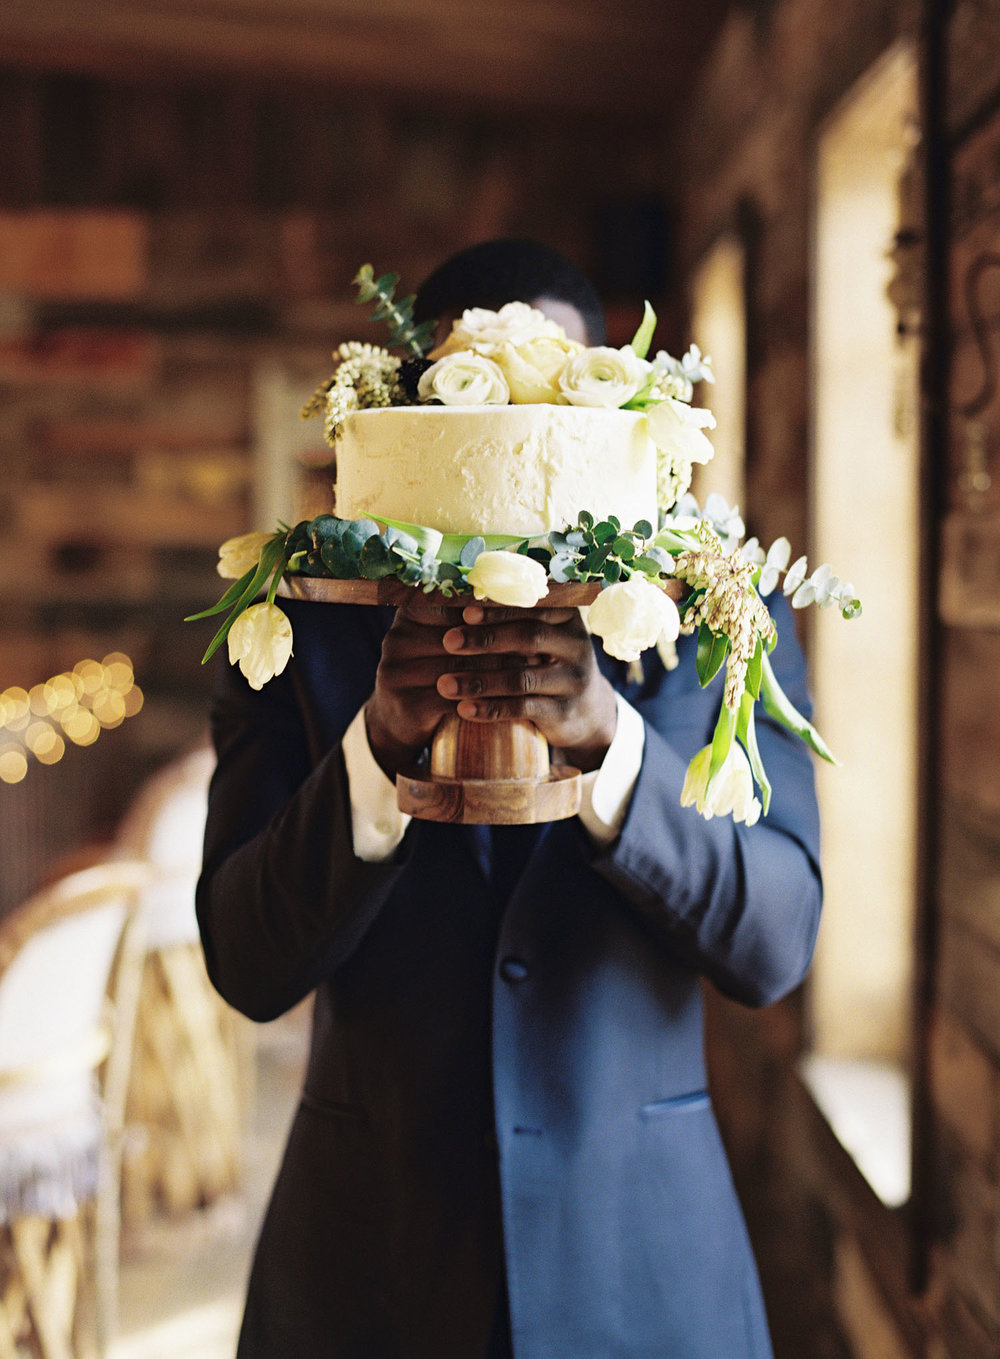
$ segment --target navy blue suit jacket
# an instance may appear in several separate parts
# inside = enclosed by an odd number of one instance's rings
[[[678,804],[687,759],[711,738],[721,686],[699,689],[687,638],[679,668],[669,673],[647,652],[644,683],[627,685],[625,668],[601,655],[601,665],[646,720],[646,751],[623,831],[608,849],[596,850],[576,818],[541,827],[513,885],[497,890],[487,831],[414,821],[392,861],[373,865],[354,858],[341,735],[371,692],[387,611],[330,604],[287,604],[295,634],[295,658],[282,676],[254,694],[227,665],[212,712],[219,763],[212,789],[198,911],[210,975],[224,997],[250,1017],[268,1021],[316,989],[312,1042],[304,1088],[255,1257],[239,1354],[247,1359],[477,1359],[484,1355],[501,1279],[506,1278],[515,1359],[765,1359],[771,1353],[754,1264],[706,1089],[699,979],[752,1006],[770,1003],[801,981],[811,956],[819,913],[818,834],[810,757],[802,744],[763,719],[758,741],[775,789],[770,815],[753,828],[703,818]],[[776,670],[794,703],[807,707],[804,667],[788,609],[779,598]]]

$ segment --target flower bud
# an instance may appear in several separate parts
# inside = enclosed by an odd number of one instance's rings
[[[283,671],[292,653],[292,628],[287,616],[274,604],[262,602],[250,606],[237,617],[228,634],[229,659],[232,664],[237,664],[253,690],[260,690],[266,682]]]
[[[618,659],[631,662],[638,659],[641,652],[661,640],[668,642],[676,640],[680,626],[679,614],[675,603],[664,591],[643,576],[633,575],[630,579],[605,587],[588,610],[588,626],[591,632],[602,638],[605,651]]]
[[[754,825],[761,815],[761,804],[754,794],[752,775],[748,759],[741,745],[734,739],[725,760],[710,784],[708,780],[712,755],[712,745],[704,746],[692,759],[687,770],[681,794],[681,805],[686,807],[694,804],[701,815],[708,821],[714,816],[731,815],[734,821]]]
[[[481,552],[466,577],[473,587],[475,598],[513,607],[532,608],[548,593],[548,577],[545,568],[532,558],[520,553],[499,550]]]
[[[223,578],[235,580],[241,577],[249,570],[256,568],[262,549],[275,535],[271,533],[255,531],[233,537],[225,541],[219,548],[218,574]]]

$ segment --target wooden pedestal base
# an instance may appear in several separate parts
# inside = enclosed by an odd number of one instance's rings
[[[580,805],[580,771],[566,766],[550,766],[547,742],[531,722],[520,720],[483,724],[465,721],[456,716],[445,717],[433,737],[429,769],[397,774],[397,796],[400,809],[415,817],[434,821],[488,824],[525,824],[563,819],[575,815]]]

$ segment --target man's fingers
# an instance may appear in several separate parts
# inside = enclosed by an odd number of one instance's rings
[[[449,627],[458,621],[459,612],[468,601],[458,597],[448,597],[436,592],[433,596],[429,596],[418,590],[413,590],[414,598],[399,606],[397,610],[397,618],[404,618],[424,625]]]
[[[537,607],[526,609],[488,604],[465,604],[462,621],[473,624],[484,622],[492,623],[523,620],[537,618],[544,622],[555,625],[562,624],[579,615],[577,608]]]
[[[501,669],[465,670],[443,674],[437,681],[437,691],[447,699],[481,699],[501,697],[524,697],[535,695],[566,699],[580,688],[579,675],[573,667],[554,663],[546,665],[516,665]]]
[[[581,624],[577,627],[568,626],[575,616],[575,611],[568,613],[562,622],[551,623],[544,615],[550,611],[533,610],[521,612],[518,617],[505,621],[491,615],[478,625],[465,624],[449,628],[442,636],[443,647],[449,654],[481,654],[552,655],[567,658],[587,640]]]

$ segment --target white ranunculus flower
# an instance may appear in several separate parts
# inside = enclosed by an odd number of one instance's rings
[[[460,350],[473,349],[488,356],[492,355],[493,350],[508,342],[519,345],[540,337],[566,339],[565,332],[559,324],[525,302],[515,301],[504,305],[497,311],[481,308],[469,308],[454,322],[450,335],[429,355],[433,360]]]
[[[418,384],[419,400],[426,402],[436,399],[446,405],[504,405],[509,403],[510,393],[503,371],[491,359],[473,352],[463,351],[442,357],[423,373]]]
[[[271,533],[255,531],[233,537],[223,542],[219,548],[218,574],[225,579],[237,580],[249,570],[256,567],[264,545],[275,536]]]
[[[603,346],[586,348],[570,359],[559,378],[560,394],[569,404],[605,408],[619,408],[633,398],[643,386],[651,370],[651,364],[636,355],[629,345],[619,349]]]
[[[229,659],[232,664],[237,664],[252,688],[259,691],[266,682],[283,671],[292,653],[292,628],[287,616],[274,604],[262,602],[250,606],[237,617],[228,634]]]
[[[665,400],[649,408],[646,413],[648,433],[659,450],[673,458],[679,457],[688,463],[706,464],[714,455],[713,446],[703,431],[715,427],[715,418],[708,409],[694,407],[668,396]]]
[[[466,577],[473,587],[475,598],[513,607],[532,608],[548,593],[548,576],[544,567],[532,558],[520,553],[503,550],[481,552]]]
[[[631,662],[638,659],[641,652],[661,640],[668,642],[676,640],[680,626],[679,614],[675,603],[664,591],[643,576],[634,575],[627,580],[604,587],[589,609],[588,626],[591,632],[601,637],[605,651],[618,659]]]
[[[510,391],[511,401],[516,404],[545,403],[556,404],[560,395],[559,379],[569,360],[584,348],[579,342],[552,336],[538,336],[520,343],[508,341],[494,350],[492,357],[505,374]]]
[[[708,780],[712,751],[711,745],[702,748],[691,760],[686,773],[681,798],[681,806],[695,805],[698,811],[705,819],[731,815],[734,821],[754,825],[761,815],[761,803],[754,794],[753,780],[748,758],[741,745],[733,739],[728,755],[708,788]]]

